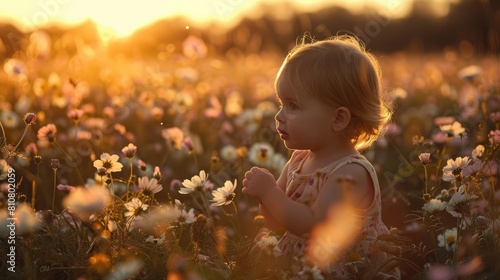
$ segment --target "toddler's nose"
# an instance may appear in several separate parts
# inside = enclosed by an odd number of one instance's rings
[[[281,108],[275,116],[276,123],[278,126],[278,123],[283,123],[284,121],[282,110]]]

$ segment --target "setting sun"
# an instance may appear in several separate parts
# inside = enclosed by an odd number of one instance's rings
[[[60,24],[73,25],[89,19],[97,24],[99,30],[103,30],[108,35],[112,34],[120,37],[128,35],[142,27],[165,17],[182,16],[187,17],[194,22],[200,24],[210,21],[217,21],[230,26],[237,19],[243,15],[255,17],[259,14],[258,6],[262,4],[268,5],[281,2],[288,2],[291,6],[310,11],[316,10],[322,6],[334,4],[346,7],[356,12],[369,7],[390,12],[392,16],[399,17],[407,13],[413,1],[407,0],[388,1],[378,0],[373,1],[361,0],[350,1],[348,4],[338,0],[331,1],[319,0],[291,0],[287,1],[281,0],[260,1],[240,0],[216,0],[212,1],[198,0],[181,1],[163,0],[153,0],[131,1],[108,0],[104,1],[98,0],[79,1],[57,0],[40,1],[36,2],[29,0],[20,0],[13,2],[4,0],[0,0],[1,9],[0,14],[0,21],[10,21],[16,23],[21,28],[27,30],[50,24]],[[440,0],[439,3],[450,2],[447,0]]]

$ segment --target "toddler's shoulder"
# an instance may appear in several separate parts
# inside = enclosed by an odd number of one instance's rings
[[[349,178],[351,183],[347,188],[343,190],[358,207],[359,208],[368,208],[372,204],[375,194],[375,188],[374,183],[370,174],[368,170],[369,166],[366,166],[357,161],[353,161],[339,167],[331,174],[329,180],[336,182],[342,181],[344,179]]]

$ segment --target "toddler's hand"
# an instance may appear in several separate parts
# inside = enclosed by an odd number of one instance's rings
[[[253,167],[253,168],[245,173],[245,178],[242,183],[243,185],[242,193],[253,196],[258,199],[264,195],[266,191],[272,187],[276,187],[276,182],[274,176],[266,169],[257,167]]]

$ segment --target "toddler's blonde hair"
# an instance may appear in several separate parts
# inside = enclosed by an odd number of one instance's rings
[[[349,138],[358,150],[367,149],[382,134],[385,124],[390,120],[392,113],[389,105],[385,102],[381,87],[381,77],[380,66],[373,55],[365,51],[364,46],[354,37],[346,35],[332,37],[326,40],[309,43],[305,43],[304,39],[287,55],[278,73],[275,83],[275,88],[280,79],[286,76],[295,92],[301,91],[314,98],[334,107],[347,107],[351,113],[351,120],[344,135]]]

